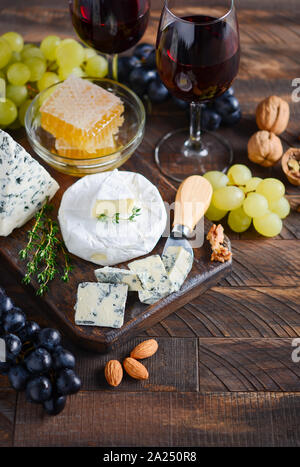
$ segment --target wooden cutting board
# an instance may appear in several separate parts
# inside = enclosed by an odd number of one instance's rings
[[[219,263],[210,261],[210,245],[206,240],[203,247],[194,249],[194,262],[193,267],[187,279],[179,291],[170,295],[151,306],[143,304],[139,302],[137,293],[130,293],[127,301],[124,324],[120,329],[104,328],[89,326],[76,326],[74,320],[74,308],[78,283],[88,281],[95,281],[94,271],[98,266],[71,255],[74,268],[68,283],[62,283],[58,277],[49,284],[49,291],[42,297],[34,297],[41,306],[41,313],[48,312],[55,316],[58,326],[62,330],[80,346],[102,352],[120,344],[139,332],[151,327],[204,292],[231,272],[231,262]],[[26,263],[20,260],[18,253],[27,243],[27,232],[32,226],[32,220],[21,228],[15,230],[9,237],[0,237],[0,258],[15,274],[17,280],[21,281],[25,273]],[[152,171],[148,163],[135,154],[126,164],[124,169],[136,171],[136,167],[158,187],[165,201],[170,202],[174,200],[176,192],[160,174]],[[56,216],[63,192],[77,180],[73,177],[59,173],[46,167],[53,177],[57,180],[61,187],[52,202],[55,207],[53,214]],[[150,254],[161,254],[166,240],[162,238]],[[35,296],[38,287],[37,282],[25,287]],[[28,145],[26,138],[22,137],[19,141],[27,150],[33,154]],[[209,230],[211,223],[205,219],[205,234]],[[225,243],[230,249],[230,242],[226,236]],[[125,267],[124,263],[116,267]]]

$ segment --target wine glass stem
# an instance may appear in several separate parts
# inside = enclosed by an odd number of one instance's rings
[[[190,116],[189,139],[184,143],[183,152],[184,156],[188,157],[193,156],[205,157],[208,153],[207,149],[203,147],[201,136],[201,115],[203,104],[194,102],[190,102]]]
[[[107,54],[106,59],[107,57],[108,67],[108,78],[113,80],[117,81],[118,77],[117,64],[118,58],[117,54]]]

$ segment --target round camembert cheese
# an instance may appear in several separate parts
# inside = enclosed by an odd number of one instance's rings
[[[113,171],[90,175],[83,177],[74,184],[64,193],[59,210],[58,217],[64,241],[69,251],[79,257],[99,265],[110,266],[144,255],[152,251],[165,229],[167,218],[166,210],[158,189],[147,179],[142,174],[124,171],[113,170]]]

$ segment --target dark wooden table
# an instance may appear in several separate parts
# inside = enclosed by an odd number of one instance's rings
[[[40,407],[28,403],[11,389],[6,378],[0,377],[0,446],[273,446],[300,446],[300,363],[293,363],[291,356],[293,339],[300,336],[300,224],[299,213],[294,210],[285,222],[281,235],[273,239],[262,239],[252,230],[240,235],[228,231],[233,247],[234,259],[232,276],[123,347],[107,355],[92,354],[76,348],[65,338],[65,344],[75,351],[78,361],[78,371],[83,381],[83,387],[79,394],[71,397],[64,412],[55,418],[44,416]],[[219,130],[231,140],[237,162],[247,162],[246,151],[247,140],[256,129],[254,111],[258,102],[268,95],[277,94],[291,102],[292,79],[299,77],[300,5],[298,0],[238,0],[242,55],[239,75],[234,86],[242,106],[243,119],[236,128]],[[0,34],[13,29],[22,33],[27,41],[39,41],[46,35],[74,36],[67,8],[67,1],[55,0],[1,0],[0,17]],[[127,165],[128,169],[136,168],[154,181],[159,180],[167,198],[174,195],[176,187],[167,180],[162,179],[153,163],[153,148],[156,141],[164,132],[185,122],[181,113],[169,105],[156,107],[148,119],[144,142]],[[103,378],[103,367],[109,358],[122,359],[133,346],[147,336],[154,336],[159,342],[159,352],[147,362],[150,374],[149,382],[140,383],[126,378],[119,388],[110,391]],[[45,325],[55,325],[50,316],[40,309],[20,284],[0,264],[0,281],[31,318]],[[282,137],[285,146],[298,146],[300,104],[291,103],[291,123]],[[152,19],[144,40],[154,42],[162,1],[153,0]],[[282,177],[280,166],[268,170],[250,165],[256,175]],[[300,205],[300,190],[286,183],[288,198],[294,207]]]

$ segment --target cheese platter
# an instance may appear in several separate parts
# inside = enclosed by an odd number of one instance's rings
[[[96,257],[87,262],[87,257],[80,258],[78,250],[73,253],[69,236],[62,227],[64,241],[69,250],[73,268],[68,282],[62,282],[58,277],[51,281],[47,292],[36,298],[41,306],[41,312],[48,312],[55,317],[59,327],[80,346],[102,352],[119,345],[134,335],[154,325],[195,298],[231,272],[231,259],[222,263],[210,261],[211,248],[207,240],[200,248],[194,248],[194,259],[191,263],[186,279],[178,287],[168,288],[166,293],[159,292],[155,299],[148,297],[145,301],[141,296],[145,291],[130,290],[127,297],[128,285],[120,284],[103,283],[103,274],[111,272],[116,267],[114,274],[126,276],[132,281],[136,273],[140,282],[152,280],[151,276],[145,276],[134,267],[134,263],[155,261],[166,271],[161,258],[167,238],[161,237],[165,222],[171,222],[162,215],[155,219],[154,237],[143,244],[141,234],[143,215],[147,204],[141,202],[141,215],[137,217],[135,227],[140,226],[134,234],[129,230],[130,235],[140,235],[140,247],[133,254],[128,253],[128,245],[125,245],[126,255],[120,256],[122,260],[118,264],[117,245],[108,236],[108,241],[114,244],[115,258],[106,262]],[[79,303],[83,302],[84,313],[88,307],[86,303],[93,295],[82,284],[87,284],[94,292],[101,284],[101,295],[106,288],[109,292],[108,297],[110,301],[112,291],[117,292],[118,297],[122,302],[122,319],[119,327],[106,327],[115,325],[108,316],[108,322],[100,321],[101,327],[92,322],[82,324],[79,317],[75,322],[75,314],[80,313]],[[1,237],[0,248],[1,259],[15,274],[20,282],[26,274],[26,263],[20,258],[19,253],[26,246],[28,233],[35,221],[31,220],[20,228],[15,228],[10,235]],[[77,181],[73,177],[58,173],[50,168],[50,173],[61,187],[52,201],[54,209],[51,215],[60,219],[59,210],[62,205],[61,200],[67,196],[68,190],[74,190],[74,186],[80,186],[89,177],[113,177],[113,171],[84,177]],[[145,193],[145,185],[160,197],[159,190],[148,180],[140,174],[142,182],[141,194]],[[39,288],[39,283],[33,280],[27,287],[30,292],[35,295]],[[133,178],[139,178],[137,173],[120,170],[114,176],[128,177],[131,172]],[[176,192],[172,193],[168,190],[164,192],[166,202],[173,202]],[[211,222],[204,220],[206,235],[211,226]],[[108,315],[109,307],[107,300],[103,304],[102,308]],[[95,206],[89,205],[84,216],[90,217],[90,212]],[[203,215],[204,211],[194,218],[192,227]],[[72,227],[74,233],[80,235],[78,224]],[[230,241],[225,236],[224,245],[230,250]],[[85,298],[76,294],[81,289],[86,294]],[[77,212],[80,207],[75,201],[73,209]],[[101,282],[97,282],[97,272],[102,275]],[[28,146],[24,138],[22,142],[27,150]],[[149,234],[149,224],[143,235]],[[140,166],[142,171],[144,164],[140,159]],[[99,221],[100,227],[100,233],[104,226]],[[129,259],[135,259],[131,267]],[[158,292],[153,287],[150,292]],[[131,169],[129,161],[126,168]],[[160,283],[162,275],[157,279]],[[159,226],[159,219],[163,220]],[[113,185],[110,179],[109,185]]]

